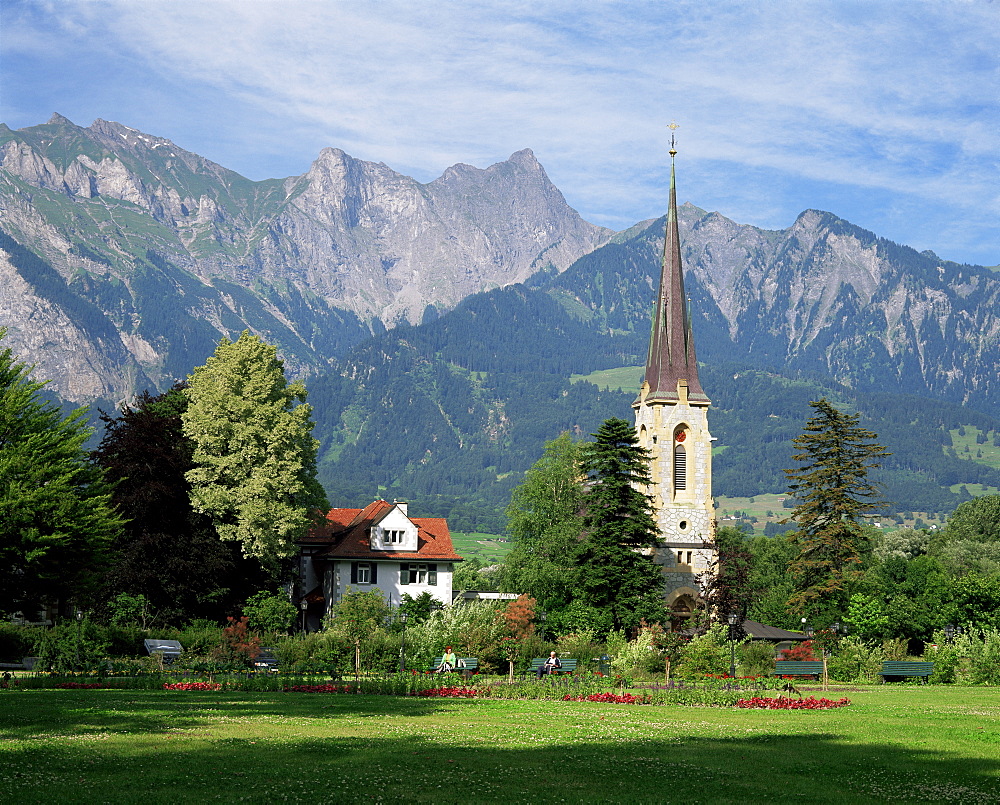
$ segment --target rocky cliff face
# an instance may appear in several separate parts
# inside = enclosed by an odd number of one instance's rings
[[[56,114],[47,124],[14,131],[0,124],[0,208],[5,258],[0,268],[9,278],[0,311],[0,324],[9,327],[7,342],[24,359],[38,363],[40,376],[53,378],[55,390],[71,400],[128,395],[136,382],[148,380],[161,385],[202,362],[220,336],[249,328],[280,344],[293,371],[323,366],[338,349],[381,327],[420,320],[430,311],[447,310],[472,293],[521,281],[543,269],[560,271],[608,239],[610,231],[586,223],[567,204],[528,149],[484,170],[458,164],[427,185],[381,165],[357,160],[337,149],[324,149],[304,176],[254,183],[171,142],[101,119],[85,129]],[[88,332],[103,332],[101,345],[88,340]],[[78,321],[69,327],[69,309],[77,310]],[[46,347],[38,341],[44,327]]]
[[[996,394],[1000,391],[1000,276],[986,268],[951,263],[880,238],[829,213],[807,210],[786,230],[770,231],[740,224],[688,204],[678,211],[699,360],[737,359],[768,368],[799,370],[830,377],[854,387],[936,394],[958,402],[972,402],[986,410],[997,410]],[[553,282],[553,293],[567,295],[593,315],[606,317],[606,327],[634,332],[644,341],[663,234],[663,220],[639,225],[580,262]]]

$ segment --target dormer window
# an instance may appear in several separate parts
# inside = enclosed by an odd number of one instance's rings
[[[401,530],[387,530],[383,532],[383,541],[388,544],[398,544],[403,542],[405,532]]]

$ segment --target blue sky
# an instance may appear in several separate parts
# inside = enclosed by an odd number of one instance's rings
[[[745,223],[775,229],[787,227],[807,207],[829,210],[884,237],[957,261],[997,265],[1000,254],[1000,2],[965,0],[707,2],[682,0],[488,2],[436,0],[196,0],[2,0],[0,119],[15,129],[44,122],[55,111],[84,126],[102,117],[163,137],[254,179],[303,174],[322,147],[331,146],[429,182],[457,161],[485,167],[529,146],[569,201],[587,220],[617,229],[662,214],[666,205],[668,124],[677,121],[679,198]]]

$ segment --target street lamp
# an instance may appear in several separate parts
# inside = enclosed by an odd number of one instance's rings
[[[304,596],[300,601],[300,608],[302,615],[302,630],[305,635],[307,626],[307,619],[308,601]]]
[[[403,673],[405,669],[405,628],[408,616],[408,612],[403,612],[399,614],[399,619],[402,625],[400,654],[399,665],[399,672]]]
[[[730,673],[729,674],[731,678],[735,678],[735,648],[734,631],[739,617],[734,613],[733,613],[728,616],[729,630],[729,635],[731,651]]]
[[[76,661],[77,671],[82,670],[81,652],[82,632],[82,621],[84,614],[82,610],[76,609],[77,630],[76,653]]]
[[[952,643],[956,632],[956,628],[954,624],[948,623],[943,627],[946,639],[949,644]]]

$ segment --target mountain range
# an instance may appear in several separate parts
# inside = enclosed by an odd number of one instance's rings
[[[630,395],[569,378],[644,362],[664,221],[645,221],[620,234],[586,223],[570,208],[528,149],[484,170],[457,164],[428,185],[328,148],[302,176],[254,182],[157,137],[101,120],[84,129],[57,115],[45,124],[15,131],[0,125],[0,323],[10,330],[4,343],[37,368],[64,400],[110,406],[144,388],[162,388],[205,361],[219,338],[248,328],[278,345],[291,373],[307,376],[322,446],[321,469],[326,487],[356,502],[391,490],[456,510],[497,507],[548,438],[565,429],[588,434],[608,415],[629,416]],[[990,434],[999,415],[1000,276],[985,267],[961,265],[887,241],[827,212],[807,210],[786,230],[761,230],[685,203],[678,212],[695,337],[728,458],[748,464],[736,473],[724,466],[716,476],[731,489],[775,491],[777,452],[800,430],[809,394],[829,393],[874,417],[894,404],[928,428],[929,457],[906,459],[911,498],[955,484],[955,477],[1000,486],[980,464],[946,456],[948,429],[968,423]],[[753,425],[734,406],[769,420]],[[763,399],[747,399],[744,383],[756,388]]]

